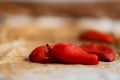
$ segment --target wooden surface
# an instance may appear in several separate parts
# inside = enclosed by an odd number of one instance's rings
[[[4,14],[24,14],[31,15],[31,14],[36,16],[41,15],[43,16],[44,15],[60,16],[64,16],[79,17],[93,17],[97,18],[102,17],[109,17],[115,19],[119,19],[120,17],[120,1],[118,0],[113,0],[109,1],[102,1],[94,2],[96,1],[90,2],[68,2],[70,3],[64,2],[66,3],[62,2],[61,3],[57,2],[57,3],[55,2],[51,3],[53,2],[48,3],[43,1],[44,2],[28,2],[20,1],[22,2],[18,1],[17,3],[17,1],[11,2],[7,2],[1,1],[0,4],[0,12]]]

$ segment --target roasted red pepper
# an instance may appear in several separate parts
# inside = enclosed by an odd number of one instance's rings
[[[52,51],[53,55],[60,61],[64,63],[77,64],[83,64],[90,65],[94,65],[99,63],[98,58],[98,56],[94,54],[90,54],[85,51],[79,47],[76,46],[72,44],[58,43],[60,44],[57,44],[53,47],[51,51]]]
[[[46,63],[50,63],[58,61],[52,56],[50,49],[54,46],[50,46],[46,45],[48,46],[42,46],[38,47],[32,51],[30,55],[29,54],[30,61],[35,62]]]
[[[106,33],[103,33],[98,31],[92,30],[90,30],[86,32],[81,35],[80,38],[81,39],[93,41],[97,41],[107,43],[111,43],[115,42],[115,38],[111,35]]]
[[[100,61],[110,62],[114,60],[115,58],[115,53],[113,49],[107,46],[94,44],[90,44],[92,45],[83,45],[79,47],[81,48],[87,52],[92,54],[96,54],[98,57]]]

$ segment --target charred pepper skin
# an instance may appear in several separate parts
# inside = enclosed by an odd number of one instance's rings
[[[91,65],[95,65],[99,63],[98,58],[98,56],[94,54],[90,54],[85,51],[81,48],[72,44],[59,43],[57,44],[52,48],[52,52],[55,57],[59,60],[64,63],[75,64],[80,64]]]
[[[106,43],[114,43],[115,42],[115,38],[110,34],[105,33],[93,30],[90,30],[86,32],[81,35],[80,36],[79,38],[84,40],[95,41]]]

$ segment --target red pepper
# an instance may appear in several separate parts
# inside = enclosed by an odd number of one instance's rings
[[[58,43],[60,44],[57,44],[53,47],[51,51],[52,51],[53,55],[60,61],[64,63],[77,64],[83,64],[90,65],[94,65],[99,63],[97,55],[93,54],[90,54],[83,50],[83,49],[72,44]]]
[[[50,63],[58,61],[52,56],[52,55],[50,51],[50,49],[54,46],[50,46],[50,48],[47,44],[47,46],[42,46],[38,47],[32,51],[30,55],[29,54],[30,61],[34,62],[45,63]]]
[[[94,44],[90,44],[92,45],[84,45],[79,47],[85,50],[85,51],[92,54],[96,54],[98,57],[100,61],[110,62],[114,60],[115,58],[115,53],[113,49],[107,46]]]
[[[80,37],[80,39],[88,40],[93,41],[97,41],[107,43],[111,43],[115,42],[115,38],[111,35],[106,33],[103,33],[98,31],[92,30],[91,30],[87,31],[87,32],[82,34]]]

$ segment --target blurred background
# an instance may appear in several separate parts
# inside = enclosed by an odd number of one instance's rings
[[[79,39],[78,37],[85,31],[92,29],[102,31],[100,32],[110,33],[112,34],[120,41],[120,0],[0,0],[0,80],[50,80],[48,79],[55,80],[75,80],[81,78],[79,79],[86,80],[84,79],[88,80],[107,80],[105,79],[114,80],[120,80],[119,76],[120,72],[120,62],[117,58],[114,62],[110,63],[101,63],[100,61],[100,65],[94,66],[87,66],[89,67],[82,65],[73,65],[65,66],[68,64],[37,64],[29,62],[28,56],[35,48],[41,45],[47,45],[45,44],[54,45],[57,43],[71,43],[75,44],[79,46],[83,44],[90,43],[92,42],[88,41],[84,41]],[[110,47],[115,48],[115,51],[117,56],[119,59],[118,53],[120,53],[120,42],[114,42],[116,43],[110,44],[106,44],[104,45],[109,45]],[[97,43],[99,44],[103,44],[105,43]],[[66,74],[68,75],[63,75]],[[87,77],[85,76],[88,75]]]
[[[120,14],[120,0],[0,0],[0,39],[1,37],[0,41],[3,42],[20,38],[25,38],[30,40],[33,39],[43,39],[43,41],[49,40],[50,41],[51,39],[51,42],[60,41],[68,41],[70,40],[75,41],[70,38],[76,37],[79,33],[89,29],[93,29],[111,33],[119,38],[120,28],[120,20],[119,22]]]

